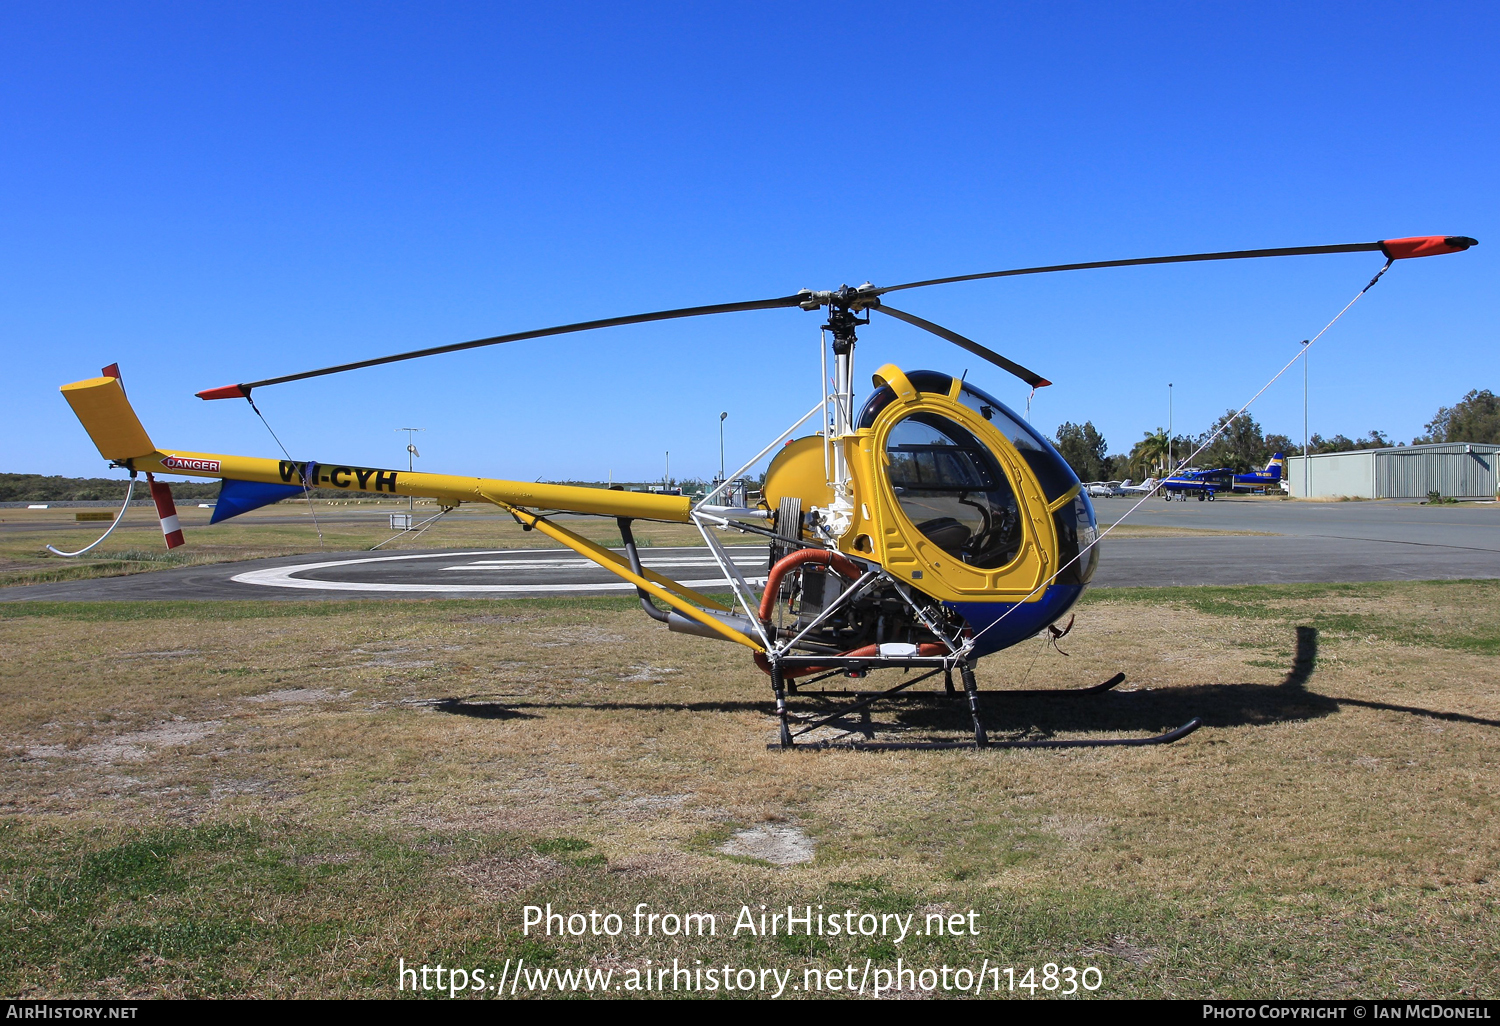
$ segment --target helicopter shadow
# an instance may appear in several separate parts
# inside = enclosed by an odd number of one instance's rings
[[[1198,718],[1203,726],[1226,728],[1310,721],[1336,713],[1345,705],[1500,728],[1500,720],[1411,706],[1325,695],[1307,690],[1317,667],[1319,637],[1316,627],[1297,627],[1293,658],[1284,679],[1275,685],[1248,683],[1214,683],[1140,691],[1089,693],[1061,691],[1054,694],[1032,692],[1007,694],[1004,690],[980,692],[980,710],[987,729],[997,739],[1007,734],[1013,739],[1047,739],[1062,734],[1108,731],[1164,731]],[[926,706],[913,703],[897,710],[893,727],[897,732],[964,731],[971,729],[968,713],[960,701]],[[867,724],[836,720],[843,728],[867,733]]]
[[[1203,726],[1225,728],[1311,721],[1336,713],[1345,705],[1500,728],[1500,720],[1411,706],[1318,694],[1306,689],[1316,669],[1319,641],[1317,628],[1297,627],[1293,657],[1285,677],[1277,684],[1219,683],[1126,692],[1010,692],[995,690],[978,692],[982,719],[995,739],[1047,739],[1063,734],[1128,731],[1158,733],[1199,718]],[[631,701],[550,701],[543,699],[514,700],[502,695],[477,694],[449,697],[422,703],[437,712],[485,720],[539,719],[552,710],[775,714],[773,700]],[[972,727],[962,691],[951,697],[940,691],[898,693],[881,699],[873,719],[867,710],[831,720],[828,726],[869,736],[873,733],[916,735],[970,731]],[[828,715],[867,692],[801,692],[788,695],[789,710],[802,722]]]

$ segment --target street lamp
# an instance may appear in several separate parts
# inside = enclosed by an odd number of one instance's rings
[[[1173,383],[1169,383],[1169,427],[1168,431],[1169,441],[1169,450],[1168,465],[1169,473],[1176,468],[1173,459]]]
[[[719,425],[721,460],[721,465],[719,481],[722,483],[725,479],[724,430],[724,422],[728,415],[727,412],[721,412],[719,419]]]

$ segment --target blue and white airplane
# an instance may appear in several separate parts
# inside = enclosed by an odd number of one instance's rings
[[[1233,490],[1239,492],[1267,491],[1271,486],[1281,483],[1283,475],[1285,458],[1283,453],[1277,452],[1272,457],[1264,469],[1243,474],[1235,474],[1233,478]]]
[[[1224,491],[1232,493],[1262,491],[1281,481],[1284,464],[1284,454],[1276,453],[1263,470],[1237,474],[1228,468],[1209,470],[1185,468],[1176,472],[1163,483],[1162,490],[1165,499],[1169,501],[1175,496],[1184,501],[1192,494],[1202,501],[1213,501],[1217,492]]]

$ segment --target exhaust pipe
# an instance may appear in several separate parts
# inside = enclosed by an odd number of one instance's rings
[[[670,631],[724,641],[730,640],[708,626],[672,610],[666,614],[666,621]],[[709,614],[733,630],[760,643],[760,637],[752,621],[741,615],[720,613],[712,610],[705,610]]]

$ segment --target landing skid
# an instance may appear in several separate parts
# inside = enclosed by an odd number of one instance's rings
[[[1173,743],[1196,730],[1202,722],[1196,717],[1179,727],[1157,735],[1139,738],[990,740],[980,717],[978,690],[971,665],[946,657],[921,657],[898,660],[860,658],[792,656],[772,664],[772,685],[776,694],[780,742],[766,745],[768,749],[888,751],[997,748],[1014,749],[1044,749],[1147,746]],[[901,699],[960,701],[952,680],[953,669],[958,668],[975,735],[972,741],[875,742],[868,710],[879,701]],[[815,683],[841,673],[861,677],[875,669],[895,668],[927,670],[884,691],[797,691],[783,675],[783,669],[817,664],[823,672],[806,683]],[[1048,698],[1102,695],[1126,681],[1122,672],[1098,684],[1076,689],[1024,689],[990,692],[995,697]],[[800,698],[853,699],[830,711],[820,710],[810,716],[793,714],[787,706],[788,691]],[[846,734],[862,733],[865,739],[797,740],[822,727],[846,728]],[[911,692],[906,690],[940,673],[944,674],[945,692]],[[848,718],[860,713],[860,725],[848,728]]]
[[[1048,749],[1128,746],[1133,747],[1169,744],[1186,736],[1201,727],[1201,720],[1195,717],[1184,725],[1161,734],[1140,738],[1078,739],[1053,739],[998,741],[990,740],[981,745],[973,741],[933,742],[815,741],[790,746],[800,750],[840,750],[875,751],[991,749],[1007,748]],[[767,749],[780,749],[780,745],[768,744]]]

